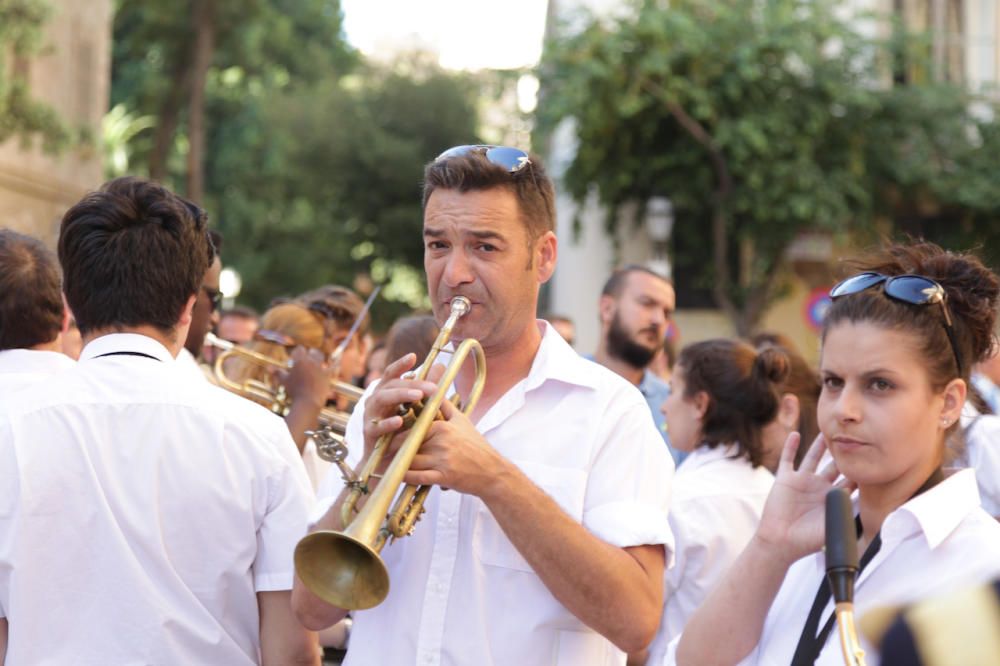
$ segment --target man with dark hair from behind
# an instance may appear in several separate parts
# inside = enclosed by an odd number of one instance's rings
[[[0,414],[0,594],[0,614],[11,620],[0,625],[0,655],[6,652],[7,663],[319,664],[316,636],[297,625],[290,608],[293,546],[306,527],[311,491],[295,447],[282,421],[262,407],[186,375],[174,361],[186,338],[199,288],[209,264],[204,212],[159,185],[136,178],[120,178],[85,196],[62,219],[59,246],[67,303],[75,315],[85,344],[77,366],[23,394]]]
[[[659,408],[669,394],[669,386],[649,368],[661,348],[675,308],[676,297],[672,283],[661,275],[643,266],[628,265],[614,271],[604,285],[599,301],[599,315],[601,326],[601,337],[593,360],[610,369],[639,388],[650,407],[651,416],[677,464],[685,455],[670,448],[664,418]]]
[[[68,319],[62,298],[59,271],[55,255],[38,240],[8,229],[0,229],[0,409],[7,403],[7,399],[34,383],[73,366],[73,360],[61,353],[61,337],[67,325]]]

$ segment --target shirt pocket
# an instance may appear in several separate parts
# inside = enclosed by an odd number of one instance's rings
[[[559,467],[531,461],[511,460],[530,480],[552,498],[565,513],[578,523],[582,523],[586,485],[586,473],[579,469]],[[477,499],[476,503],[473,545],[478,558],[483,564],[534,573],[532,568],[509,539],[486,505]]]

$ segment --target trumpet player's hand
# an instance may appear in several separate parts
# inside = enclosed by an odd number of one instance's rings
[[[433,484],[464,493],[479,496],[496,481],[499,472],[507,462],[482,436],[468,417],[446,399],[439,408],[444,419],[433,422],[427,436],[404,478],[406,483],[429,485]]]
[[[403,427],[403,419],[399,414],[399,407],[422,399],[433,394],[437,388],[434,382],[430,381],[435,375],[440,376],[439,371],[432,370],[428,375],[428,380],[421,381],[403,376],[416,366],[416,354],[410,353],[387,366],[378,384],[365,401],[364,423],[365,459],[369,455],[380,437],[387,434],[399,432]],[[391,451],[382,459],[387,462],[391,457]]]

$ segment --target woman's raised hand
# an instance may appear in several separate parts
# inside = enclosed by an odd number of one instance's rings
[[[804,556],[818,551],[824,543],[825,519],[825,496],[830,489],[836,486],[851,487],[845,479],[835,484],[840,473],[832,460],[821,470],[817,470],[827,448],[822,433],[811,444],[798,469],[794,465],[795,456],[800,442],[800,434],[792,432],[788,437],[783,448],[776,475],[776,480],[766,502],[756,536],[758,540],[766,544],[789,565]]]

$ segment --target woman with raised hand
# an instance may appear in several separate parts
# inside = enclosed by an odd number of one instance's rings
[[[679,640],[670,645],[666,662],[690,666],[749,664],[842,664],[843,659],[831,618],[832,604],[824,574],[824,497],[837,479],[858,489],[856,505],[861,563],[854,599],[858,615],[874,608],[907,603],[957,586],[982,582],[1000,574],[1000,526],[981,509],[973,470],[942,471],[946,436],[956,426],[965,400],[970,366],[991,351],[1000,282],[976,257],[951,253],[929,243],[892,245],[858,263],[860,272],[837,285],[824,324],[820,369],[823,385],[817,413],[821,431],[796,470],[793,462],[799,443],[797,434],[789,437],[756,534],[721,582],[692,617]],[[862,639],[869,665],[879,664],[879,654]],[[818,465],[827,448],[834,462],[823,468]]]
[[[665,602],[660,628],[648,651],[648,661],[641,655],[631,655],[630,663],[661,664],[668,645],[754,534],[774,477],[763,463],[767,457],[762,429],[776,417],[780,400],[779,387],[788,373],[788,357],[775,347],[758,352],[744,341],[717,338],[684,347],[671,377],[671,392],[661,408],[669,425],[672,447],[689,453],[675,475],[672,504],[669,518],[676,545],[674,565],[664,572]]]

